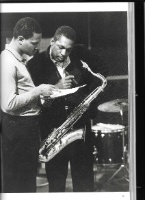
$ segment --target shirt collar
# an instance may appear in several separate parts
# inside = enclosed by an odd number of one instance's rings
[[[26,63],[26,58],[23,56],[22,56],[14,49],[9,45],[8,46],[7,44],[5,49],[11,52],[18,61],[24,64]]]

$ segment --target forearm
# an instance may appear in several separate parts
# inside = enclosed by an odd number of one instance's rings
[[[2,107],[5,111],[10,112],[10,111],[12,112],[20,109],[21,108],[26,106],[32,103],[34,103],[38,101],[40,90],[39,92],[38,88],[33,88],[31,91],[27,92],[17,95],[16,93],[12,92],[3,92],[2,95]]]
[[[16,111],[26,106],[27,106],[31,107],[31,103],[33,108],[34,107],[37,106],[38,100],[40,97],[40,95],[49,96],[51,95],[53,90],[56,89],[53,85],[45,84],[41,84],[40,86],[32,88],[30,91],[27,91],[20,94],[16,94],[16,91],[10,88],[9,89],[9,90],[5,92],[3,90],[2,95],[2,106],[5,111],[10,112]]]

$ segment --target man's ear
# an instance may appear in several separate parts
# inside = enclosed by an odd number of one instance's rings
[[[53,45],[55,41],[54,38],[51,38],[50,43],[50,45]]]
[[[18,39],[17,37],[19,44],[22,44],[24,40],[24,37],[22,36],[18,36]]]

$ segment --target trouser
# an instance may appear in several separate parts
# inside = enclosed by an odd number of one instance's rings
[[[36,180],[38,161],[38,155],[40,140],[38,122],[38,116],[13,116],[3,113],[2,120],[2,192],[7,193],[13,193],[36,192]]]
[[[82,140],[77,140],[66,147],[57,155],[45,165],[46,169],[46,173],[49,184],[49,192],[65,192],[66,180],[68,172],[68,163],[70,160],[71,174],[72,178],[73,190],[75,192],[90,192],[94,191],[94,182],[93,163],[93,159],[92,148]]]

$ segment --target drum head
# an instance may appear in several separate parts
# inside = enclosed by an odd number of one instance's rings
[[[98,132],[99,131],[103,133],[106,133],[119,132],[123,131],[125,127],[123,125],[115,124],[109,124],[99,123],[97,124],[92,126],[92,131],[94,132]]]

